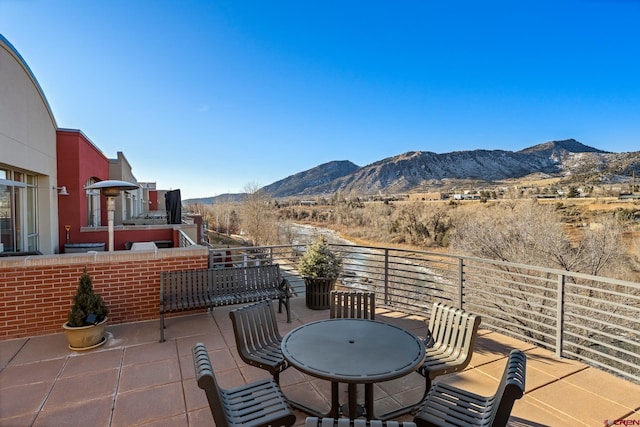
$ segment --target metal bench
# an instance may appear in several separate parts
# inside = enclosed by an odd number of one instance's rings
[[[271,373],[275,381],[279,384],[279,373],[289,367],[289,363],[284,359],[281,349],[282,338],[279,332],[273,307],[271,301],[265,300],[232,310],[229,314],[232,322],[237,350],[242,360],[249,365],[264,369]]]
[[[334,291],[330,291],[330,318],[358,318],[375,320],[375,293],[371,292],[349,291]]]
[[[292,426],[296,420],[294,413],[280,389],[273,379],[266,379],[230,389],[221,389],[218,384],[206,348],[203,343],[198,343],[192,349],[195,372],[198,386],[205,391],[214,422],[217,427],[247,427]]]
[[[430,389],[432,380],[438,376],[461,371],[467,367],[471,360],[478,330],[481,320],[480,316],[440,303],[433,303],[429,325],[429,335],[425,339],[425,358],[423,363],[416,371],[425,378],[425,388],[423,398],[415,404],[385,414],[382,418],[386,419],[410,412],[416,409],[425,398]]]
[[[526,356],[521,350],[512,350],[510,354],[502,377],[495,395],[486,397],[472,393],[439,381],[432,387],[414,419],[418,427],[449,426],[490,426],[495,427],[506,426],[515,401],[523,396],[525,388],[526,366]]]
[[[307,417],[305,421],[305,427],[416,427],[415,423],[407,421],[407,422],[390,421],[372,420],[368,420],[360,418],[356,419],[342,418],[337,418],[337,419],[325,417],[326,418]]]
[[[287,314],[287,322],[291,322],[289,299],[292,293],[291,289],[286,279],[282,277],[278,264],[214,269],[161,272],[160,295],[160,342],[164,342],[165,314],[171,312],[213,308],[219,306],[278,299],[280,313],[284,303]]]

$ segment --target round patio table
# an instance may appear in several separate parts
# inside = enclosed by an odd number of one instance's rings
[[[338,391],[338,383],[345,383],[349,384],[349,414],[356,414],[356,384],[365,384],[365,413],[367,418],[374,418],[373,397],[373,383],[391,380],[411,373],[422,363],[425,356],[425,348],[423,342],[413,334],[399,327],[383,322],[365,319],[340,319],[323,320],[302,325],[284,336],[281,346],[283,355],[294,367],[307,374],[332,382],[330,417],[338,418],[340,410]]]

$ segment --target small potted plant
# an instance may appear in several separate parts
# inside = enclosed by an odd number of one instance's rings
[[[300,261],[299,266],[299,271],[305,282],[306,288],[306,304],[309,309],[328,309],[330,292],[333,288],[342,268],[342,261],[338,255],[331,250],[324,236],[319,236],[307,249]]]
[[[98,347],[106,342],[105,331],[107,316],[109,311],[104,300],[100,294],[95,293],[93,288],[92,279],[85,267],[79,280],[79,284],[73,300],[73,304],[69,313],[67,322],[63,326],[71,350],[85,350]]]

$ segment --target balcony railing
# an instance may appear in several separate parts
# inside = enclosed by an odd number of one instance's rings
[[[470,257],[422,251],[351,245],[333,245],[332,249],[342,255],[343,270],[336,286],[374,291],[381,303],[401,311],[425,314],[436,300],[482,315],[482,327],[555,351],[556,356],[576,359],[640,384],[640,283],[619,280],[555,269]],[[231,262],[236,265],[270,262],[279,263],[295,291],[302,293],[305,284],[297,271],[298,259],[306,248],[298,246],[281,245],[277,246],[225,248],[222,252],[211,249],[210,268],[222,267],[230,261],[226,254],[227,250],[231,252]]]
[[[181,228],[179,231],[178,229],[179,243],[179,247],[187,247],[192,246],[197,244],[190,238],[188,234],[186,234]]]

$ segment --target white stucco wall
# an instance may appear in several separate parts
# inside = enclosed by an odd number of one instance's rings
[[[0,35],[0,163],[15,169],[38,176],[38,225],[40,252],[51,254],[58,245],[58,212],[57,193],[51,189],[57,184],[56,145],[56,123],[48,103],[37,81],[20,55],[6,39]]]

